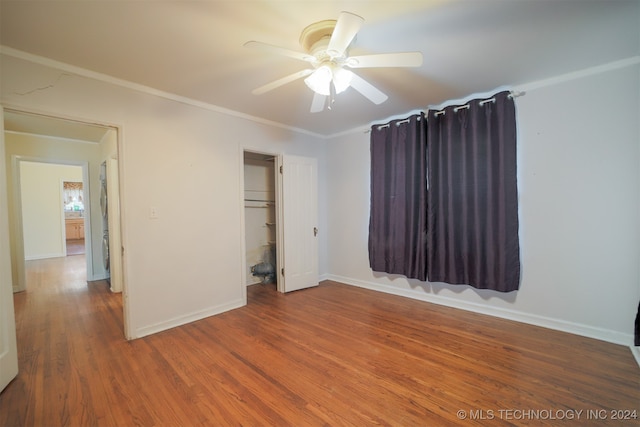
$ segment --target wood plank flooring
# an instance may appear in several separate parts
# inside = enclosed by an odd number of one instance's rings
[[[69,256],[85,254],[85,239],[72,239],[70,240],[66,240],[66,250],[67,256]]]
[[[324,281],[319,287],[282,295],[269,285],[254,285],[248,289],[249,303],[246,307],[131,342],[123,339],[122,296],[110,293],[106,282],[85,283],[83,256],[27,262],[28,291],[15,295],[20,374],[0,396],[0,426],[356,426],[383,425],[398,426],[501,425],[566,426],[640,425],[638,419],[617,420],[616,416],[632,418],[640,403],[640,370],[628,348],[559,332]]]

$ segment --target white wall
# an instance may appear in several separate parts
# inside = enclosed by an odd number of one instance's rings
[[[76,182],[82,182],[82,167],[74,166],[23,161],[20,165],[20,176],[25,259],[29,260],[65,256],[64,239],[64,217],[61,186],[63,181]]]
[[[576,74],[554,82],[525,85],[526,95],[516,99],[519,132],[518,159],[522,283],[519,291],[507,294],[439,283],[425,283],[396,276],[374,273],[369,269],[367,245],[370,186],[369,171],[369,136],[358,133],[334,139],[328,146],[327,191],[333,195],[328,201],[328,221],[330,225],[328,270],[331,278],[356,285],[564,330],[628,345],[632,343],[633,323],[640,297],[639,248],[640,185],[639,166],[640,67],[636,65],[588,76]]]
[[[4,105],[18,109],[41,111],[55,115],[117,126],[122,130],[119,164],[121,172],[125,287],[125,303],[127,307],[128,335],[135,338],[243,305],[241,234],[241,211],[243,204],[243,192],[240,185],[243,170],[242,148],[318,158],[320,181],[324,173],[324,141],[314,137],[224,114],[206,106],[193,105],[182,99],[171,100],[155,91],[148,92],[75,74],[59,64],[40,65],[48,61],[33,62],[3,54],[0,64],[2,77],[1,100]],[[320,259],[320,273],[325,272],[326,258],[324,252]],[[156,208],[158,219],[151,219],[149,213],[151,206]],[[319,191],[322,200],[326,192],[321,184]],[[327,247],[321,235],[320,247]]]

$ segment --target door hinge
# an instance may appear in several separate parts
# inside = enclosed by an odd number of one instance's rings
[[[280,165],[279,170],[280,174],[283,174],[283,167],[284,166]]]
[[[281,275],[284,276],[285,272],[284,273],[284,268],[281,268]]]

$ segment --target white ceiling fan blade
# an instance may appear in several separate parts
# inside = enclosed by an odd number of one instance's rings
[[[343,55],[345,51],[352,41],[356,34],[360,29],[364,23],[364,19],[357,15],[347,12],[341,12],[333,32],[327,48],[327,53],[332,57],[339,57]]]
[[[314,70],[310,69],[305,69],[271,82],[253,90],[251,94],[259,95],[267,92],[286,84],[306,76],[310,75]]]
[[[244,47],[260,50],[285,56],[313,63],[316,62],[316,58],[311,55],[268,44],[256,41],[249,41],[244,44]]]
[[[312,113],[323,111],[325,103],[327,97],[324,95],[317,93],[314,92],[314,95],[311,106],[310,111]]]
[[[387,100],[388,96],[379,90],[356,74],[352,72],[352,77],[350,85],[352,87],[375,104],[380,104]]]
[[[421,52],[401,52],[397,53],[376,54],[350,57],[345,63],[345,65],[351,68],[393,67],[418,67],[422,65],[423,61],[423,57]]]

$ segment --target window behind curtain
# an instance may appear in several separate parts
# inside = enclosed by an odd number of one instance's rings
[[[520,266],[516,164],[516,138],[515,105],[508,92],[500,92],[489,100],[473,100],[463,106],[452,106],[440,111],[429,111],[426,123],[422,115],[380,126],[373,126],[371,133],[371,206],[369,244],[370,267],[375,271],[399,274],[424,281],[463,284],[504,292],[517,290],[520,282]]]
[[[428,231],[427,246],[428,281],[471,285],[475,287],[507,292],[518,289],[520,280],[516,162],[516,131],[514,103],[508,92],[500,92],[490,100],[474,100],[462,107],[448,107],[441,112],[429,111],[427,128],[428,176],[430,187],[428,193]]]
[[[371,268],[375,271],[401,275],[426,281],[426,140],[424,115],[413,115],[405,120],[397,120],[381,126],[373,126],[371,132],[371,205],[369,229],[369,259]]]

